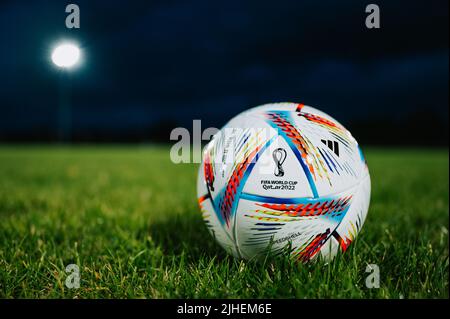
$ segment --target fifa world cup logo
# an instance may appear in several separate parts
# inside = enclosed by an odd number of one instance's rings
[[[287,154],[286,150],[282,148],[278,148],[274,150],[272,155],[276,166],[275,169],[274,175],[278,177],[280,177],[284,176],[284,170],[282,166],[286,158]]]

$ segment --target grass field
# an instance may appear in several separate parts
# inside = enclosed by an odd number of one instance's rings
[[[372,197],[368,218],[357,240],[347,252],[328,264],[298,265],[284,259],[244,262],[228,257],[209,235],[200,215],[196,200],[196,184],[197,164],[174,165],[170,162],[168,147],[124,147],[102,146],[96,147],[0,146],[0,298],[109,298],[113,297],[156,298],[200,297],[245,298],[448,298],[449,270],[448,226],[449,208],[449,150],[398,150],[366,149],[365,153],[372,178]],[[76,263],[81,269],[80,289],[68,289],[65,285],[65,265]],[[378,290],[365,287],[366,266],[373,263],[380,267],[381,286]]]

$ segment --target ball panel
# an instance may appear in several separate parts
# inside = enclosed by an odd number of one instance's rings
[[[223,248],[229,253],[236,257],[239,257],[236,247],[234,237],[233,229],[225,227],[224,223],[219,218],[218,211],[214,208],[214,204],[206,183],[204,172],[204,163],[202,163],[199,168],[197,183],[198,197],[198,202],[203,219],[210,233]]]
[[[320,196],[324,196],[342,191],[350,187],[358,182],[364,164],[360,159],[358,145],[350,139],[345,138],[347,132],[344,128],[332,129],[302,117],[298,117],[294,123],[299,132],[311,146],[307,152],[313,167],[312,172],[314,179],[317,192]]]
[[[354,240],[361,229],[365,221],[367,214],[370,201],[371,186],[370,181],[370,174],[365,175],[357,186],[356,191],[353,202],[349,210],[344,218],[337,228],[336,232],[342,239],[341,248],[345,251],[350,243]]]
[[[354,196],[358,190],[358,186],[332,196],[316,198],[307,197],[301,198],[276,198],[242,194],[236,216],[237,220],[236,239],[242,255],[247,258],[253,258],[264,255],[269,247],[274,254],[283,251],[289,243],[293,249],[292,256],[297,259],[304,262],[314,259],[328,239],[332,237],[335,231],[345,217],[353,204]]]
[[[285,198],[312,197],[313,194],[305,174],[298,162],[298,160],[290,147],[283,137],[279,136],[261,156],[256,163],[254,168],[244,187],[243,192],[249,194]]]

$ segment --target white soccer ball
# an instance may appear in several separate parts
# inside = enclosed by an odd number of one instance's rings
[[[197,187],[199,204],[208,229],[223,248],[236,257],[248,259],[264,256],[269,252],[277,255],[287,250],[297,261],[306,262],[322,257],[327,260],[335,256],[339,249],[345,251],[361,229],[367,215],[370,198],[370,176],[366,162],[356,140],[343,126],[330,116],[312,107],[294,103],[277,103],[263,105],[244,112],[230,120],[212,139],[203,151],[203,161],[199,170]]]

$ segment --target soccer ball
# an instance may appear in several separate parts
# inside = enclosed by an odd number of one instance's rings
[[[321,256],[326,260],[332,259],[339,250],[345,251],[361,229],[367,215],[370,198],[370,176],[366,162],[357,142],[347,130],[333,118],[314,108],[302,104],[290,103],[274,103],[253,108],[240,114],[229,121],[211,140],[203,150],[203,160],[198,173],[198,200],[203,217],[210,232],[226,251],[239,258],[250,259],[265,256],[269,253],[276,255],[288,252],[293,259],[303,262],[313,261]]]

